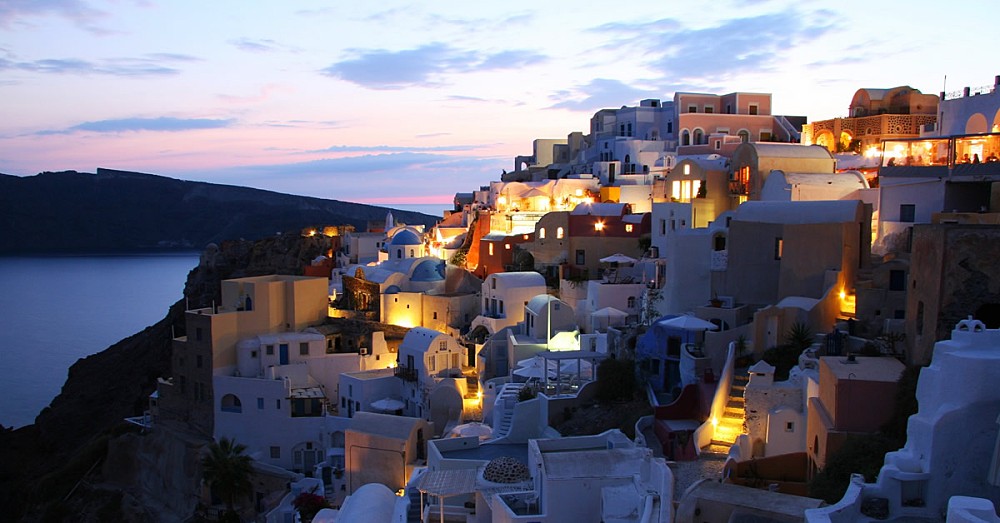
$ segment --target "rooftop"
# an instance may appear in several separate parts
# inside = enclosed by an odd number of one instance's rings
[[[845,379],[872,381],[896,382],[905,368],[904,364],[894,358],[886,357],[855,357],[854,362],[850,363],[846,357],[832,356],[821,357],[821,365],[826,365],[838,380]]]

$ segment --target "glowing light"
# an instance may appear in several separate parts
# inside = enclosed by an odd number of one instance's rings
[[[581,189],[576,189],[575,192],[575,196],[579,197],[583,196],[583,190]]]
[[[719,421],[717,417],[713,416],[711,421],[713,428],[713,429],[717,429],[719,424]]]
[[[604,228],[604,223],[599,221],[594,224],[594,227],[596,231],[602,231]]]
[[[400,497],[404,497],[405,495],[405,489],[401,488],[395,492],[396,496]]]
[[[497,203],[500,205],[506,205],[507,201],[506,197],[502,196],[500,196],[499,198],[498,196]]]
[[[847,295],[846,296],[846,292],[843,290],[841,290],[839,294],[839,296],[841,300],[845,300]]]

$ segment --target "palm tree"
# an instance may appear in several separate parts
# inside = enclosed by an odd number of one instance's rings
[[[203,476],[214,494],[225,501],[228,513],[235,514],[235,500],[241,496],[250,494],[252,490],[251,477],[253,473],[252,468],[252,459],[244,453],[247,447],[242,444],[236,443],[234,439],[223,438],[219,441],[211,443],[208,447],[209,453],[202,460]]]

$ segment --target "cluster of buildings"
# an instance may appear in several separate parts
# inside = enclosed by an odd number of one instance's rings
[[[455,196],[454,207],[431,229],[387,221],[363,231],[331,229],[335,247],[301,276],[266,276],[223,281],[219,304],[186,312],[186,335],[174,340],[172,370],[151,399],[154,424],[177,424],[216,439],[234,438],[247,446],[261,480],[244,512],[270,522],[295,517],[290,502],[299,492],[320,492],[339,510],[339,522],[360,516],[382,521],[717,521],[743,517],[819,521],[922,518],[953,521],[996,521],[999,395],[986,382],[1000,361],[1000,287],[994,260],[1000,259],[1000,75],[992,87],[928,96],[908,86],[857,91],[847,117],[821,122],[771,114],[771,95],[762,93],[686,94],[595,113],[588,132],[572,132],[564,139],[540,139],[499,180]],[[907,366],[925,366],[918,385],[919,413],[911,418],[906,447],[888,456],[875,484],[856,478],[842,501],[830,507],[808,496],[806,486],[848,438],[878,431],[891,415],[898,381]],[[594,401],[599,365],[608,358],[634,361],[637,378],[653,412],[638,422],[633,440],[616,430],[592,436],[563,436],[554,427]],[[788,344],[794,331],[814,334],[786,379],[761,358],[766,350]],[[676,464],[710,455],[726,460],[721,476],[678,488]],[[973,427],[973,442],[963,443],[963,427]]]

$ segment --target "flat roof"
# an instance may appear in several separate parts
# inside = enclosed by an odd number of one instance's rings
[[[550,452],[542,452],[542,458],[546,475],[550,479],[562,479],[596,477],[630,477],[638,472],[640,462],[644,457],[646,449],[638,448],[624,449],[603,449],[599,450],[589,449],[576,450],[568,449]]]
[[[441,452],[443,459],[455,459],[489,461],[499,457],[509,457],[517,459],[521,462],[527,464],[528,462],[528,448],[526,443],[522,444],[491,444],[487,442],[481,444],[477,447],[465,448]]]
[[[905,368],[904,364],[892,357],[869,357],[857,356],[854,363],[848,363],[847,357],[831,356],[820,357],[821,364],[825,364],[838,379],[848,379],[870,381],[896,382]]]
[[[767,513],[789,515],[801,518],[805,510],[821,507],[826,504],[823,500],[769,491],[731,484],[725,484],[710,480],[702,480],[689,491],[686,497],[695,496],[699,499],[709,503],[714,502],[722,503],[727,505],[758,509]]]

